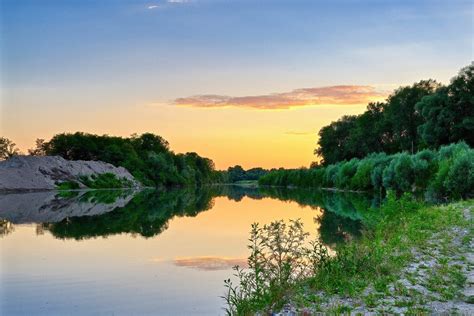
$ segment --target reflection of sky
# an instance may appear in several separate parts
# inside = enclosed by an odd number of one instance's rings
[[[159,235],[148,239],[123,234],[77,241],[72,239],[62,240],[55,239],[49,232],[36,236],[36,226],[15,226],[15,232],[0,238],[1,259],[0,276],[0,312],[35,314],[88,314],[92,313],[141,314],[145,313],[160,314],[218,314],[223,301],[219,297],[224,293],[223,280],[232,276],[231,266],[247,257],[248,253],[246,246],[250,227],[253,222],[264,224],[279,219],[301,219],[314,238],[318,227],[313,219],[321,213],[308,207],[301,207],[293,202],[284,202],[267,198],[256,200],[244,198],[239,202],[217,197],[213,209],[199,214],[195,217],[174,218],[169,224],[169,228]]]
[[[25,150],[34,145],[35,138],[49,138],[55,133],[77,130],[126,136],[147,131],[163,135],[177,152],[194,151],[214,159],[219,169],[234,164],[269,167],[310,165],[317,131],[323,126],[345,114],[361,113],[367,99],[357,98],[361,104],[353,104],[353,95],[335,98],[333,89],[329,88],[314,101],[303,88],[318,89],[343,85],[373,87],[377,90],[389,91],[402,84],[410,84],[421,79],[433,78],[446,83],[461,68],[472,61],[472,2],[463,0],[412,1],[312,1],[308,0],[266,1],[237,0],[233,1],[199,0],[171,3],[165,0],[81,1],[47,0],[3,0],[0,12],[0,77],[1,93],[0,134],[12,138]],[[235,106],[223,108],[201,108],[174,106],[172,100],[181,99],[208,102],[209,97],[188,98],[202,94]],[[321,105],[274,110],[296,102]],[[311,130],[310,136],[300,134]]]

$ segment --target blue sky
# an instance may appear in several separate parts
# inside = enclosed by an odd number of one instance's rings
[[[60,114],[63,120],[81,111],[98,111],[112,114],[118,109],[138,120],[141,116],[154,116],[156,124],[153,130],[160,133],[159,124],[168,125],[173,116],[160,116],[159,109],[149,114],[146,105],[170,107],[175,99],[197,95],[252,96],[292,91],[296,89],[340,85],[368,85],[387,90],[422,79],[433,78],[446,83],[461,67],[473,60],[473,10],[471,1],[229,1],[195,0],[154,1],[130,0],[117,1],[59,0],[1,0],[1,42],[2,134],[12,135],[23,147],[34,142],[33,134],[45,137],[64,130],[66,125],[54,125]],[[107,128],[99,128],[111,123],[98,120],[94,125],[83,125],[96,132],[109,132]],[[38,115],[54,126],[46,130],[33,122]],[[114,133],[129,133],[133,127],[122,131],[110,129]]]

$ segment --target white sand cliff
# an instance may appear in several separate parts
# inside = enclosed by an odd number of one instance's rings
[[[135,187],[140,187],[139,183],[124,167],[116,167],[111,164],[99,161],[69,161],[57,156],[16,156],[4,161],[0,161],[0,191],[22,191],[51,190],[56,188],[59,183],[67,181],[78,181],[81,176],[86,176],[97,175],[105,173],[111,173],[120,179],[124,178],[132,182]]]

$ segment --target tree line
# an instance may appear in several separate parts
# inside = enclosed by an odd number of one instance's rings
[[[233,183],[241,181],[257,181],[261,177],[268,173],[270,171],[260,167],[252,168],[247,170],[243,169],[241,165],[236,165],[232,167],[229,167],[226,171],[222,171],[221,174],[222,174],[221,179],[226,183]]]
[[[219,175],[215,170],[213,161],[207,158],[202,157],[193,152],[182,154],[176,154],[170,150],[168,142],[160,136],[149,133],[127,137],[88,134],[88,133],[77,132],[75,133],[64,133],[55,135],[49,141],[37,140],[35,148],[28,151],[32,155],[56,155],[68,160],[95,160],[102,161],[126,168],[136,179],[146,186],[172,186],[199,185],[219,181]]]
[[[320,157],[322,165],[327,165],[354,158],[362,158],[374,152],[384,152],[388,154],[392,154],[405,151],[413,153],[425,149],[436,149],[443,145],[463,141],[473,148],[474,144],[474,63],[460,70],[457,76],[452,79],[449,85],[444,86],[433,80],[423,80],[410,86],[401,87],[393,92],[384,102],[370,103],[363,114],[351,116],[344,116],[340,119],[322,128],[319,132],[318,148],[314,152]]]
[[[466,198],[474,196],[474,150],[464,142],[443,146],[438,150],[425,149],[415,154],[404,152],[391,155],[384,153],[373,153],[362,159],[355,158],[317,168],[281,169],[271,172],[259,179],[260,185],[330,188],[335,188],[344,190],[373,191],[382,193],[390,190],[398,193],[409,192],[424,194],[427,199],[438,200],[453,198]]]

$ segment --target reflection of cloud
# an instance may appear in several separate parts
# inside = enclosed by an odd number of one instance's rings
[[[175,99],[174,102],[177,105],[195,107],[211,108],[224,107],[241,107],[261,109],[287,109],[293,107],[297,107],[326,104],[363,104],[384,98],[387,94],[376,90],[374,86],[346,85],[341,85],[337,86],[320,87],[297,89],[289,92],[281,93],[276,93],[264,95],[235,97],[219,95],[198,95]]]
[[[174,3],[178,4],[191,2],[188,0],[167,0],[168,3]]]
[[[237,258],[215,257],[191,257],[189,258],[178,258],[173,260],[173,262],[176,266],[185,267],[195,268],[195,269],[211,271],[216,270],[223,270],[231,268],[237,265],[241,267],[247,267],[247,260],[243,258]]]

